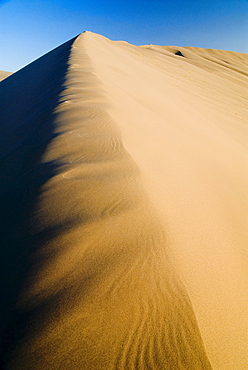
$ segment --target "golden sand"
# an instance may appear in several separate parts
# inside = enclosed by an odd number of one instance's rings
[[[6,78],[12,74],[11,72],[0,71],[0,81],[1,81]]]
[[[113,42],[101,36],[86,32],[69,41],[0,83],[0,97],[2,102],[1,167],[2,240],[1,265],[4,281],[2,319],[2,363],[4,369],[159,369],[244,369],[247,362],[247,291],[245,287],[247,279],[247,200],[248,164],[245,96],[247,55],[206,49],[150,46],[137,47],[121,42]]]

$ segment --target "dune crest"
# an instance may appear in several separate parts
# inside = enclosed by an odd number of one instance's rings
[[[120,132],[108,113],[109,102],[84,47],[85,33],[56,49],[16,74],[3,87],[5,104],[3,132],[6,143],[2,148],[3,172],[6,176],[2,191],[4,206],[12,223],[11,230],[2,230],[6,250],[10,245],[13,250],[4,260],[8,267],[5,276],[8,292],[15,290],[15,297],[8,297],[4,323],[3,366],[10,369],[90,368],[94,369],[171,368],[185,369],[191,366],[200,369],[210,368],[203,346],[192,308],[185,289],[179,280],[166,254],[166,239],[161,225],[142,187],[139,169],[123,146]],[[14,111],[8,101],[23,94],[21,89],[28,91]],[[36,81],[29,81],[35,71]],[[13,264],[14,253],[20,253]],[[16,281],[8,283],[16,273]],[[12,127],[8,123],[9,116],[12,120]],[[11,210],[17,205],[17,210]]]
[[[242,173],[246,165],[246,127],[242,123],[248,113],[243,107],[237,112],[237,97],[244,100],[246,56],[236,53],[190,48],[146,46],[138,47],[122,42],[113,42],[101,36],[86,32],[62,45],[0,83],[0,98],[2,103],[0,149],[2,181],[0,190],[2,251],[0,257],[4,284],[1,293],[5,298],[1,313],[1,327],[2,367],[8,369],[199,369],[217,369],[242,369],[245,362],[245,312],[246,294],[244,290],[246,269],[240,258],[245,247],[245,233],[240,239],[236,234],[245,230],[243,218],[247,209],[242,197],[247,179]],[[232,224],[223,214],[230,205],[224,206],[230,195],[234,196],[232,206],[236,223]],[[217,195],[234,167],[238,184],[228,181],[229,188],[224,190],[220,202]],[[237,330],[236,338],[227,338],[228,346],[220,340]],[[228,149],[232,155],[227,164],[224,160]],[[239,196],[243,202],[238,215]],[[222,90],[227,92],[224,102],[221,96]],[[235,291],[240,300],[234,303]],[[222,89],[221,84],[225,79],[227,86]],[[236,185],[239,195],[233,193]]]
[[[201,369],[210,367],[204,351],[193,312],[186,293],[166,256],[166,240],[162,229],[142,188],[139,170],[123,146],[120,132],[107,113],[108,101],[84,48],[84,34],[78,38],[60,47],[46,57],[20,72],[11,79],[9,97],[11,98],[16,85],[35,70],[40,72],[33,90],[38,89],[40,95],[35,100],[37,107],[30,110],[29,103],[31,96],[24,97],[17,116],[13,117],[15,128],[10,132],[6,121],[6,136],[11,146],[6,148],[5,166],[16,164],[16,154],[21,162],[6,180],[6,186],[21,173],[16,185],[28,193],[19,213],[25,217],[14,226],[26,231],[24,235],[16,234],[12,240],[6,235],[7,243],[16,242],[27,248],[23,257],[27,261],[20,267],[19,277],[21,281],[13,314],[3,340],[9,344],[4,355],[4,367],[9,368],[31,369],[66,368],[119,369],[134,368],[184,368],[191,365]],[[9,197],[5,202],[7,208],[13,195],[9,189],[5,191]],[[44,101],[52,97],[54,101],[49,110]],[[37,150],[35,143],[39,138],[41,147]],[[19,117],[25,117],[25,127]],[[27,160],[34,155],[35,161]]]
[[[156,51],[123,43],[113,42],[98,35],[88,34],[86,47],[111,102],[109,113],[120,128],[125,147],[140,168],[144,185],[149,197],[156,209],[165,230],[170,254],[188,290],[207,351],[213,368],[222,369],[245,368],[248,361],[248,319],[247,315],[248,301],[248,280],[247,251],[248,229],[248,199],[246,190],[248,186],[248,132],[247,87],[248,55],[229,51],[175,47],[156,47]],[[179,50],[185,57],[175,54]]]
[[[0,71],[0,81],[1,81],[6,78],[12,74],[12,72]]]

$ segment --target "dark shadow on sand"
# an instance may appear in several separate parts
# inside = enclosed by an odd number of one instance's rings
[[[5,368],[10,353],[21,336],[27,320],[24,313],[18,311],[15,306],[22,283],[29,266],[29,257],[37,241],[30,233],[30,223],[37,199],[42,187],[58,170],[59,163],[41,163],[41,159],[47,147],[55,136],[55,121],[56,117],[54,110],[59,101],[60,95],[64,88],[65,76],[68,66],[68,58],[75,38],[69,41],[45,55],[0,83],[0,293],[1,297],[0,318],[0,346],[1,368]]]

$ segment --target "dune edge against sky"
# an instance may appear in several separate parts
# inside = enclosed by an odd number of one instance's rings
[[[196,52],[182,48],[157,50],[153,51],[117,43],[87,32],[63,49],[54,60],[50,52],[52,66],[46,57],[18,73],[24,88],[31,94],[20,102],[16,114],[7,110],[16,126],[14,132],[2,131],[3,140],[8,134],[13,146],[11,150],[5,146],[7,182],[19,178],[13,190],[8,190],[9,200],[4,199],[7,208],[13,194],[21,183],[23,195],[29,182],[29,194],[24,194],[31,208],[20,204],[19,213],[24,215],[25,234],[6,235],[6,246],[21,239],[24,246],[28,239],[32,251],[28,257],[27,274],[14,316],[22,327],[23,341],[15,334],[17,343],[12,367],[23,362],[23,368],[34,365],[43,368],[63,357],[63,340],[67,341],[64,334],[66,329],[72,334],[77,326],[88,322],[89,338],[84,331],[84,349],[78,336],[72,344],[64,347],[65,368],[76,366],[76,358],[98,368],[123,368],[134,365],[145,367],[145,359],[152,368],[176,366],[183,369],[191,362],[197,368],[206,368],[210,366],[204,354],[196,323],[185,291],[177,279],[177,274],[181,275],[195,307],[195,302],[200,301],[196,316],[201,327],[205,307],[197,296],[198,288],[192,285],[192,273],[187,272],[185,254],[178,265],[179,271],[175,272],[167,255],[172,247],[174,253],[181,252],[178,241],[187,243],[191,232],[182,229],[184,240],[177,235],[177,242],[172,240],[174,229],[180,220],[171,207],[168,214],[172,215],[171,232],[167,237],[167,219],[157,205],[155,194],[165,196],[157,184],[169,186],[169,196],[175,185],[176,195],[184,186],[177,183],[185,179],[186,173],[169,181],[158,176],[147,159],[147,142],[152,159],[164,158],[164,152],[151,152],[157,137],[150,136],[156,127],[162,136],[157,148],[172,128],[173,135],[165,140],[171,153],[175,156],[170,164],[164,163],[166,169],[173,165],[182,170],[175,153],[180,145],[189,139],[189,134],[175,129],[175,104],[184,102],[186,129],[199,136],[195,126],[190,124],[189,116],[193,111],[189,104],[196,91],[196,100],[201,111],[203,98],[206,102],[206,111],[213,104],[211,94],[213,83],[205,91],[202,85],[209,73],[227,76],[229,86],[237,86],[237,76],[243,69],[242,57],[237,52],[228,67],[218,59],[218,53]],[[131,327],[125,334],[124,323],[120,323],[118,340],[112,332],[111,320],[116,323],[123,314],[123,306],[136,319],[125,322]],[[210,360],[221,368],[231,368],[235,362],[226,364],[221,348],[211,349]],[[16,87],[18,74],[5,81],[9,89],[6,101],[11,100],[16,89],[16,100],[20,93]],[[229,123],[228,130],[244,146],[245,136]],[[197,257],[189,262],[197,276],[201,275],[197,265],[202,257],[203,248]],[[36,93],[29,78],[39,70],[41,76],[37,83],[40,93]],[[219,286],[209,284],[207,306],[211,303],[211,295]],[[221,96],[212,112],[222,115]],[[189,207],[197,227],[196,205]],[[238,88],[243,89],[245,73],[241,73],[242,77],[238,82]],[[120,347],[106,353],[109,342]],[[163,106],[163,96],[168,97],[168,92],[172,92],[169,102]],[[107,329],[107,339],[101,336],[102,324]],[[214,336],[214,331],[206,332],[206,326],[203,338],[206,346],[205,336]],[[115,363],[111,362],[118,351],[123,354]],[[46,319],[44,327],[39,327],[49,312],[53,320]],[[203,179],[195,181],[194,167],[190,169],[197,187]],[[238,257],[234,264],[244,274]],[[228,293],[240,282],[234,272],[235,282]],[[167,352],[163,352],[159,346],[167,342]],[[28,157],[34,152],[36,160],[32,163]],[[31,349],[33,355],[27,360],[25,354]],[[146,338],[145,332],[154,333],[151,339]],[[202,218],[209,221],[207,208]],[[211,314],[222,312],[215,306]],[[186,56],[174,55],[180,49]],[[191,80],[200,69],[198,80]],[[208,137],[212,144],[212,125]],[[183,206],[178,202],[175,208],[176,212]],[[188,223],[188,215],[184,209],[182,213]],[[106,322],[110,312],[113,316],[109,323]],[[69,67],[65,66],[67,54],[69,59]],[[167,322],[173,311],[173,322]],[[88,311],[87,301],[95,316]],[[168,90],[164,91],[164,80],[168,85]],[[177,99],[169,110],[172,98]],[[206,282],[207,275],[197,283]],[[149,203],[152,198],[156,211]],[[20,230],[17,217],[15,228]],[[35,122],[34,128],[30,129],[30,122]],[[203,122],[212,120],[211,114]],[[213,249],[218,258],[223,256]],[[82,299],[82,290],[88,292]],[[170,358],[177,347],[178,353]],[[227,267],[230,259],[224,258]],[[229,253],[231,259],[238,255]],[[34,105],[29,108],[31,97]],[[229,356],[235,361],[235,353]],[[164,130],[163,121],[168,122]],[[14,163],[19,156],[18,166]],[[31,322],[35,329],[30,331]],[[224,274],[219,276],[226,278],[224,265]],[[179,79],[175,85],[175,75]],[[185,335],[191,331],[189,339]],[[195,354],[192,348],[198,348]],[[222,319],[225,323],[225,312]]]

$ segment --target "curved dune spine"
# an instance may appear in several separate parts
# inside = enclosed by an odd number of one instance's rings
[[[109,102],[102,92],[103,86],[94,73],[91,62],[84,47],[84,35],[80,35],[74,42],[71,49],[65,81],[58,97],[58,102],[52,113],[53,125],[53,138],[48,144],[37,166],[31,168],[30,182],[36,175],[37,169],[46,165],[54,166],[54,172],[38,189],[33,207],[28,216],[30,251],[28,265],[15,307],[17,323],[21,323],[22,330],[16,334],[15,343],[5,358],[6,368],[11,369],[111,369],[211,369],[208,361],[189,299],[166,255],[166,238],[142,185],[139,170],[124,148],[119,130],[107,112]],[[87,86],[94,87],[96,94],[88,94]],[[77,114],[73,115],[74,104],[78,109]]]

